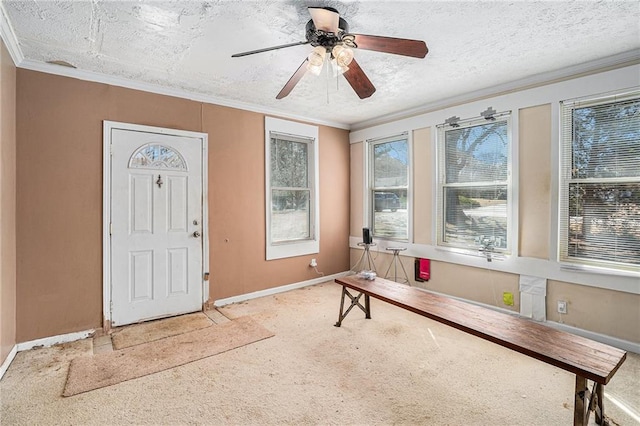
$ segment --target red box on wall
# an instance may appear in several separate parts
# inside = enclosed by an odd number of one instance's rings
[[[424,282],[430,280],[430,259],[415,258],[415,281],[420,282]]]

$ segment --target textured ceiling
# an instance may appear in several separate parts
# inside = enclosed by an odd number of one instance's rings
[[[228,1],[78,1],[2,0],[2,6],[25,62],[30,64],[64,60],[78,69],[193,93],[226,103],[349,126],[452,99],[574,66],[616,56],[640,58],[640,1],[518,1],[502,2],[418,1],[298,1],[294,0]],[[305,40],[304,26],[309,19],[308,6],[333,6],[349,24],[350,32],[425,40],[430,52],[424,60],[356,49],[356,59],[378,90],[370,99],[360,100],[343,77],[315,76],[307,74],[287,98],[276,100],[275,96],[312,49],[304,45],[238,58],[230,58],[235,53]]]

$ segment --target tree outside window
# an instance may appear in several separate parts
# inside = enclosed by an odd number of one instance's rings
[[[498,118],[468,120],[453,126],[442,126],[439,130],[439,183],[438,206],[439,213],[438,226],[438,244],[454,247],[475,249],[489,246],[496,251],[509,252],[510,246],[509,232],[510,200],[509,194],[510,182],[510,160],[509,115],[503,115]]]

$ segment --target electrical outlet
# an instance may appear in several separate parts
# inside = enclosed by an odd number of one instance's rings
[[[315,258],[312,258],[309,265],[311,267],[315,267],[313,268],[317,267],[317,262]]]
[[[559,300],[557,303],[557,309],[558,313],[563,314],[567,314],[567,302],[562,300]]]

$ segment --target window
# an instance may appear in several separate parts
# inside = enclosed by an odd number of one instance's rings
[[[267,260],[315,253],[319,252],[319,230],[317,177],[317,141],[318,127],[267,117],[265,117],[266,190],[267,244],[266,248]]]
[[[130,168],[165,169],[186,171],[187,169],[185,161],[181,154],[169,147],[158,144],[148,144],[144,145],[134,152],[130,159],[129,164]]]
[[[640,264],[640,92],[636,91],[622,95],[598,98],[566,101],[561,103],[561,160],[559,232],[560,236],[560,261],[577,264],[638,271]]]
[[[409,207],[408,199],[409,189],[409,145],[407,133],[393,137],[369,141],[370,163],[370,194],[371,230],[374,237],[407,241],[409,237]]]
[[[486,118],[471,119],[438,127],[438,224],[438,245],[459,248],[477,250],[481,248],[507,254],[511,249],[510,235],[511,219],[511,160],[510,113],[504,113]]]

